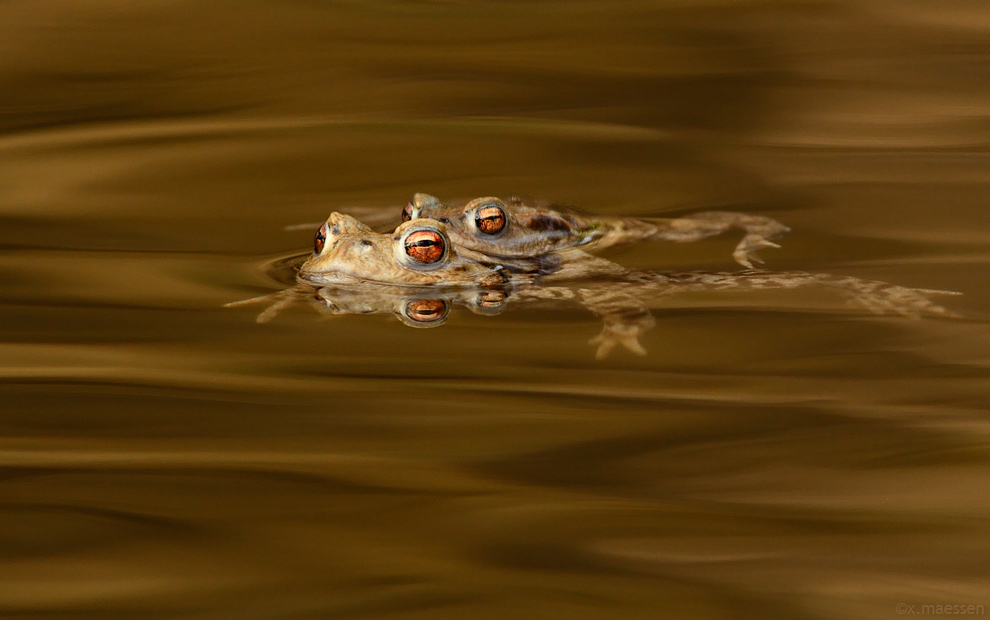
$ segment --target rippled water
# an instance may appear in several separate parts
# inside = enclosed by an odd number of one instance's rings
[[[976,0],[453,3],[12,1],[0,4],[0,601],[3,616],[50,618],[507,618],[888,618],[931,605],[990,606],[990,420],[990,270],[990,8]],[[308,251],[312,232],[283,229],[346,209],[363,216],[396,211],[418,190],[449,199],[514,193],[562,201],[604,215],[671,215],[718,208],[770,215],[792,227],[779,249],[762,252],[771,269],[838,274],[964,294],[938,299],[962,318],[875,317],[816,290],[698,293],[670,298],[643,339],[647,357],[619,351],[599,362],[588,342],[602,326],[578,307],[510,308],[494,318],[457,309],[442,328],[417,331],[383,315],[322,318],[303,306],[256,324],[257,308],[223,308],[225,303],[280,290],[270,264]],[[731,234],[689,245],[649,244],[609,250],[608,259],[650,271],[733,270]]]

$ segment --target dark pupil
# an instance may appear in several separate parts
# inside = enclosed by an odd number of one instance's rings
[[[407,246],[412,253],[421,256],[430,256],[438,252],[441,247],[437,241],[432,239],[422,239],[424,240],[411,241]]]
[[[475,220],[476,225],[479,231],[486,234],[497,234],[503,230],[505,226],[505,214],[500,208],[496,207],[481,208],[477,213]]]
[[[436,232],[428,231],[418,231],[409,235],[405,242],[405,248],[407,253],[413,258],[424,263],[432,263],[442,259],[444,252],[444,246],[443,241]]]
[[[325,234],[322,227],[316,234],[314,240],[314,250],[316,254],[321,253],[324,247],[325,241]]]

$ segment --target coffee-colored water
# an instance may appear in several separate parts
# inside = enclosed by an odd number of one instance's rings
[[[990,192],[990,8],[982,0],[503,2],[129,2],[105,0],[12,0],[0,4],[0,613],[19,618],[889,618],[936,613],[921,605],[960,605],[980,616],[990,604]],[[514,193],[562,201],[602,214],[668,215],[719,208],[771,215],[793,228],[779,249],[762,252],[770,268],[832,273],[964,294],[937,298],[962,319],[875,317],[813,290],[672,297],[644,338],[645,358],[620,350],[599,362],[588,342],[602,326],[581,308],[512,309],[492,318],[457,309],[440,329],[413,330],[384,315],[321,318],[303,306],[258,325],[256,308],[224,308],[222,304],[280,289],[269,262],[308,251],[312,232],[282,230],[350,207],[360,214],[399,208],[418,190],[449,199]],[[691,245],[647,244],[608,251],[611,260],[649,270],[736,269],[729,256],[737,238],[727,235]]]

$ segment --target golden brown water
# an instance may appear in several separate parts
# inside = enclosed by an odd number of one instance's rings
[[[921,605],[961,605],[980,616],[990,603],[990,329],[990,214],[990,9],[982,0],[502,2],[148,2],[13,0],[0,7],[0,616],[23,618],[886,618],[939,615]],[[963,319],[876,318],[795,290],[791,296],[709,295],[673,300],[644,339],[646,358],[619,351],[600,363],[587,343],[601,325],[579,309],[512,311],[490,318],[457,310],[442,329],[414,330],[382,316],[345,316],[324,322],[303,308],[256,325],[254,309],[224,309],[227,302],[279,289],[263,267],[270,259],[305,252],[312,233],[282,230],[346,207],[400,207],[417,190],[449,199],[515,193],[564,201],[601,214],[667,215],[715,208],[763,213],[792,226],[780,249],[762,253],[772,268],[834,273],[965,294],[941,300]],[[609,251],[612,260],[647,269],[731,269],[733,237],[680,246],[653,244]]]

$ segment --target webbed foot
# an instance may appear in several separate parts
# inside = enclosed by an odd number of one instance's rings
[[[639,341],[639,336],[652,326],[653,322],[652,318],[648,320],[641,320],[633,322],[617,322],[607,321],[598,335],[589,340],[589,345],[596,346],[596,359],[601,360],[606,359],[618,344],[632,353],[639,356],[645,356],[648,352]]]
[[[735,212],[713,211],[693,214],[669,221],[654,220],[657,228],[652,238],[681,242],[692,242],[725,232],[734,228],[742,230],[746,233],[733,252],[733,257],[738,264],[753,269],[753,262],[764,263],[755,253],[765,248],[779,248],[780,246],[770,240],[790,231],[790,228],[769,217]]]
[[[904,317],[916,319],[926,316],[940,316],[948,318],[961,318],[961,315],[946,308],[932,301],[929,295],[960,295],[961,293],[953,291],[911,288],[879,282],[860,281],[848,287],[850,294],[850,300],[864,307],[873,314],[882,315],[896,314]]]
[[[763,264],[766,262],[756,254],[757,251],[766,248],[780,248],[780,245],[770,241],[762,235],[751,233],[746,235],[742,241],[737,245],[732,255],[735,261],[741,265],[750,269],[755,269],[753,262]]]

